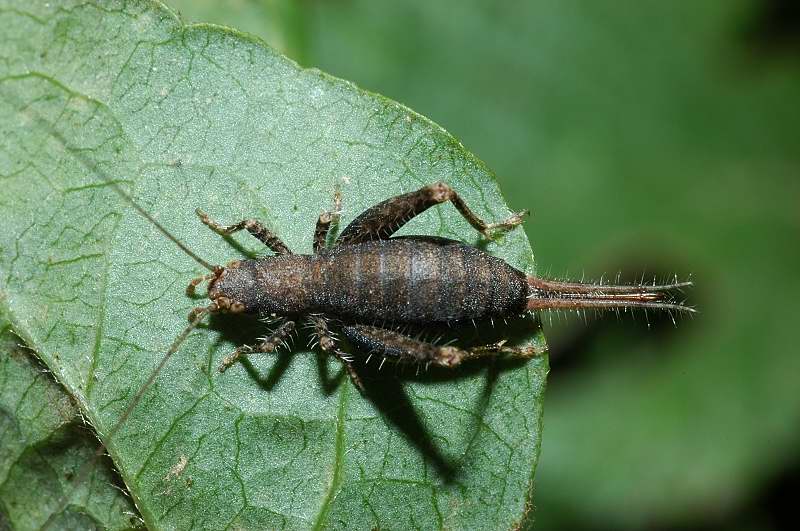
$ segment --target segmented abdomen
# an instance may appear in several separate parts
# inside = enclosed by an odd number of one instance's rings
[[[516,315],[524,311],[527,299],[527,287],[526,276],[503,261],[475,248],[452,241],[432,238],[416,239],[408,237],[338,247],[319,257],[322,262],[320,289],[316,298],[316,305],[323,311],[368,322],[384,321],[414,323],[456,321]]]

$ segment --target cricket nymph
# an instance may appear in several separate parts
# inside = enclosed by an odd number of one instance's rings
[[[521,224],[524,211],[498,223],[488,224],[476,216],[447,184],[437,183],[374,205],[351,222],[329,248],[326,244],[329,229],[338,216],[338,194],[335,211],[321,214],[314,233],[314,254],[294,255],[283,242],[256,220],[246,220],[225,228],[198,210],[202,222],[224,236],[244,228],[268,246],[276,255],[233,262],[191,282],[187,290],[191,295],[198,284],[208,279],[210,305],[193,310],[189,319],[196,323],[204,313],[222,312],[281,317],[284,321],[255,347],[241,346],[223,361],[219,371],[223,371],[244,354],[275,351],[295,329],[295,320],[304,320],[313,331],[320,349],[341,359],[355,384],[362,388],[354,367],[355,355],[340,351],[336,335],[329,330],[329,323],[336,322],[344,335],[360,353],[400,362],[453,367],[470,358],[503,353],[526,358],[541,353],[532,347],[511,347],[504,342],[468,349],[433,344],[398,333],[395,326],[502,319],[541,309],[599,309],[644,308],[671,311],[693,311],[688,306],[672,301],[671,294],[691,283],[617,286],[551,281],[526,274],[482,250],[457,241],[433,236],[392,236],[404,223],[433,205],[450,201],[473,227],[486,237]]]

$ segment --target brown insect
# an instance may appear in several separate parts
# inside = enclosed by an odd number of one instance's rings
[[[487,223],[474,214],[451,187],[441,182],[384,201],[366,210],[346,227],[330,247],[326,246],[327,236],[339,210],[320,214],[314,234],[313,255],[293,254],[281,240],[257,221],[249,218],[231,226],[222,226],[198,209],[201,221],[217,233],[226,236],[245,228],[276,254],[253,260],[236,260],[223,267],[214,267],[211,274],[192,280],[186,291],[192,296],[197,285],[207,280],[210,305],[193,309],[188,319],[195,324],[205,313],[243,313],[280,319],[277,329],[254,346],[241,346],[223,360],[219,368],[221,373],[244,355],[272,352],[279,348],[294,331],[299,320],[312,329],[319,349],[342,360],[354,384],[364,390],[353,364],[358,355],[342,351],[330,326],[333,322],[364,359],[375,356],[385,361],[451,368],[470,358],[499,354],[528,357],[541,353],[533,347],[513,347],[504,341],[468,349],[433,344],[397,331],[395,326],[452,323],[514,317],[529,311],[552,309],[599,309],[644,308],[682,312],[694,310],[672,299],[672,294],[691,283],[619,286],[559,282],[529,276],[481,250],[454,240],[430,236],[392,236],[403,224],[434,205],[449,201],[480,234],[490,239],[495,231],[504,231],[521,224],[525,211],[498,223]]]

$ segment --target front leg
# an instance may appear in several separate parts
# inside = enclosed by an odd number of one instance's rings
[[[219,368],[219,372],[225,372],[225,370],[238,361],[241,356],[256,353],[268,353],[276,351],[279,346],[286,345],[286,341],[295,330],[295,323],[292,321],[287,321],[282,324],[269,336],[263,339],[254,347],[243,345],[234,350],[233,352],[224,358]]]
[[[246,219],[229,226],[224,226],[211,219],[210,216],[199,208],[195,211],[201,221],[213,231],[223,236],[228,236],[240,230],[245,229],[264,244],[277,255],[287,255],[292,253],[280,238],[265,227],[258,220],[252,219]]]
[[[527,211],[517,213],[503,221],[495,223],[487,223],[476,215],[450,186],[442,181],[422,188],[416,191],[400,195],[384,201],[366,210],[347,226],[337,240],[337,244],[352,244],[379,239],[387,239],[407,222],[432,206],[450,201],[467,221],[485,237],[491,238],[495,230],[507,230],[520,224]]]

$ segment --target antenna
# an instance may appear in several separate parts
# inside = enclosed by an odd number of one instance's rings
[[[209,263],[197,255],[173,235],[140,205],[99,167],[92,159],[79,150],[73,149],[69,147],[63,135],[49,127],[50,134],[60,142],[66,150],[73,154],[88,170],[107,184],[118,194],[130,204],[136,211],[157,228],[160,232],[177,246],[186,254],[202,266],[210,271],[214,271],[214,267]]]
[[[145,382],[138,390],[119,418],[105,435],[105,440],[109,442],[124,424],[147,390],[153,383],[167,362],[193,330],[202,320],[209,311],[209,308],[203,308],[192,314],[193,318],[184,330],[173,342],[158,364],[152,371]],[[102,441],[92,457],[82,465],[71,484],[79,485],[85,480],[99,458],[103,455],[106,445]],[[71,496],[75,489],[70,489],[60,498],[58,504],[40,530],[45,531],[52,524],[55,517],[63,512],[70,500]]]
[[[182,250],[186,254],[202,266],[207,269],[213,272],[214,268],[210,263],[201,258],[193,252],[182,242],[174,236],[127,193],[123,190],[121,186],[108,175],[89,157],[80,150],[71,147],[64,136],[52,127],[49,123],[39,116],[34,114],[33,119],[39,125],[61,144],[65,150],[72,154],[93,174],[109,186],[126,201],[141,215],[152,224],[166,237]]]
[[[32,113],[34,122],[62,145],[65,151],[70,153],[92,174],[105,183],[189,257],[208,270],[215,272],[215,267],[197,255],[173,235],[140,205],[115,181],[88,156],[80,150],[70,147],[65,137],[38,114]],[[125,423],[146,392],[156,379],[168,361],[193,330],[209,312],[211,308],[199,308],[191,314],[189,324],[174,341],[125,408],[121,415],[105,435],[105,441],[109,442]],[[71,483],[78,486],[86,480],[98,459],[104,453],[106,446],[103,440],[92,457],[81,466]],[[64,511],[75,489],[69,489],[59,500],[56,509],[48,518],[41,529],[46,530],[54,523],[54,519]],[[21,107],[16,100],[17,108]]]

